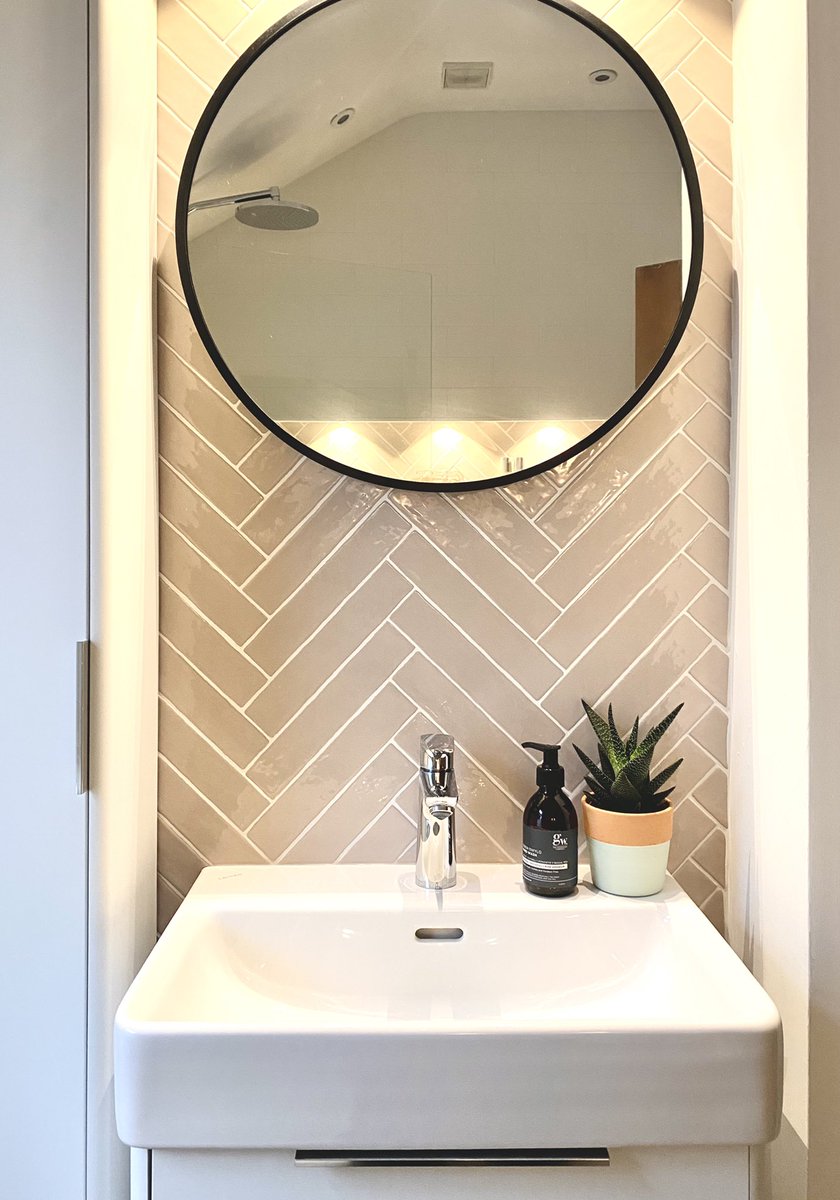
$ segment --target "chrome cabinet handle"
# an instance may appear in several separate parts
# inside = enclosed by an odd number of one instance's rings
[[[530,1148],[509,1150],[296,1150],[294,1163],[299,1166],[338,1167],[450,1167],[454,1166],[501,1167],[610,1166],[610,1157],[607,1148],[557,1149]]]
[[[81,641],[76,643],[76,795],[82,795],[89,790],[89,740],[90,734],[89,721],[90,667],[90,641]]]

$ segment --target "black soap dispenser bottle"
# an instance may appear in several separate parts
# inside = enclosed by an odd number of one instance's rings
[[[578,817],[571,800],[564,790],[565,775],[558,758],[559,746],[527,742],[522,747],[538,750],[543,754],[543,761],[536,771],[537,790],[526,806],[523,818],[523,884],[528,891],[541,896],[558,897],[570,895],[576,890],[578,878]]]

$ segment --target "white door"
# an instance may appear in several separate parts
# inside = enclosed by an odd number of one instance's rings
[[[87,800],[76,788],[76,643],[87,638],[88,577],[87,456],[87,0],[27,0],[3,6],[3,35],[0,41],[0,263],[0,742],[0,1194],[16,1200],[80,1200],[84,1196],[86,964]]]

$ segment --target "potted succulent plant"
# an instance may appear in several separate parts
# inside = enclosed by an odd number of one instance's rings
[[[643,896],[655,894],[664,886],[673,822],[673,810],[668,798],[674,789],[663,787],[681,765],[682,759],[670,764],[651,778],[650,769],[655,748],[680,711],[681,704],[639,740],[639,717],[625,739],[617,731],[611,705],[606,720],[583,700],[583,707],[598,740],[598,764],[578,747],[574,748],[588,772],[586,780],[590,792],[583,800],[584,827],[588,840],[593,883],[601,890],[622,896]]]

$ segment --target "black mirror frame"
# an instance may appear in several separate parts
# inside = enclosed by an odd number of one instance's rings
[[[325,456],[294,437],[269,417],[236,380],[217,347],[202,314],[190,269],[188,245],[188,205],[198,160],[214,120],[238,81],[267,49],[301,22],[342,0],[311,0],[275,23],[240,56],[213,93],[197,125],[186,154],[177,195],[175,226],[177,260],[187,306],[205,349],[230,390],[267,429],[302,454],[339,473],[366,482],[398,490],[455,493],[505,487],[550,471],[591,447],[611,431],[643,400],[666,370],[687,328],[700,286],[704,248],[704,220],[699,180],[690,145],[677,113],[661,82],[636,50],[604,22],[570,0],[534,0],[581,23],[605,41],[632,68],[654,98],[666,122],[681,163],[689,201],[692,248],[686,289],[676,325],[654,368],[624,404],[588,436],[562,452],[531,467],[499,477],[465,482],[426,482],[395,479],[360,470]]]

